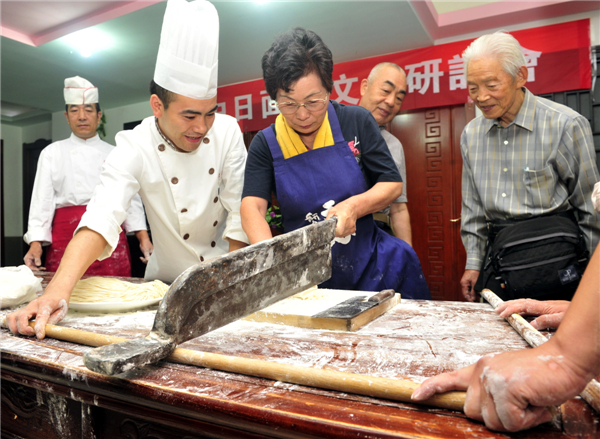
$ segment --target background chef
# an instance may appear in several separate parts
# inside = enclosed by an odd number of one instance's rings
[[[45,267],[49,271],[56,271],[66,248],[100,180],[100,174],[104,162],[114,147],[100,139],[96,131],[102,115],[100,110],[98,88],[84,78],[77,76],[64,79],[65,117],[72,131],[71,136],[67,139],[55,142],[45,148],[40,155],[33,189],[28,222],[28,230],[23,239],[31,246],[24,258],[25,263],[32,271],[41,268],[42,247],[47,245]],[[131,276],[131,258],[125,232],[119,234],[117,246],[111,256],[101,261],[96,261],[87,269],[86,274],[123,276]],[[152,246],[146,228],[146,221],[140,196],[136,195],[133,200],[122,225],[126,232],[136,232],[145,263],[152,252]]]

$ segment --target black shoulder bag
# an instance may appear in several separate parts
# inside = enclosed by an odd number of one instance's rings
[[[476,286],[477,291],[488,287],[504,300],[522,298],[532,298],[540,300],[559,299],[570,300],[575,292],[589,259],[582,233],[576,221],[573,212],[569,212],[517,221],[497,227],[497,233],[489,246],[488,254]]]

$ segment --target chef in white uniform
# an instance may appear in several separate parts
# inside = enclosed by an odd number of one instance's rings
[[[42,296],[24,308],[9,315],[7,321],[11,331],[34,336],[34,331],[28,327],[28,319],[36,316],[35,335],[43,339],[45,324],[60,321],[66,313],[71,291],[87,265],[97,258],[109,255],[116,244],[119,228],[133,194],[139,191],[145,206],[155,248],[146,271],[146,279],[159,279],[170,282],[192,265],[247,245],[248,241],[242,229],[239,211],[246,156],[242,135],[236,120],[230,116],[217,114],[217,64],[219,25],[216,9],[206,1],[168,0],[163,25],[154,79],[151,84],[150,104],[154,115],[133,130],[119,133],[116,139],[117,147],[108,157],[99,185],[56,274]]]
[[[40,155],[32,195],[28,223],[28,230],[24,237],[25,242],[31,246],[24,258],[25,263],[32,271],[41,268],[42,247],[46,246],[46,270],[56,271],[66,247],[93,194],[95,188],[100,181],[100,175],[104,162],[114,146],[102,141],[96,131],[102,114],[99,107],[98,88],[82,77],[76,76],[64,80],[65,117],[72,131],[71,136],[67,139],[53,143],[44,149]],[[87,274],[100,275],[131,276],[131,265],[129,249],[125,235],[123,232],[119,237],[118,247],[111,257],[103,261],[97,261],[88,268]],[[135,232],[140,242],[140,247],[144,255],[148,258],[153,249],[146,230],[146,220],[140,196],[134,196],[122,228],[129,233]]]

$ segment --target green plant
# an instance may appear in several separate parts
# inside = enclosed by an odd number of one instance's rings
[[[103,138],[106,136],[105,124],[106,126],[106,118],[105,113],[102,113],[101,118],[96,131],[102,139]]]
[[[276,229],[282,231],[283,229],[283,217],[280,210],[279,206],[272,206],[267,209],[266,220],[269,225],[272,229]]]

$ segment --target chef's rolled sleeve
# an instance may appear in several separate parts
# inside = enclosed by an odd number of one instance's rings
[[[40,227],[31,227],[24,236],[24,240],[29,246],[33,242],[39,241],[44,246],[52,244],[52,236],[51,229]]]
[[[120,234],[122,230],[120,226],[108,215],[100,215],[96,212],[92,212],[86,211],[75,232],[76,235],[84,226],[100,234],[107,242],[106,246],[98,260],[102,260],[111,256],[118,244]]]

